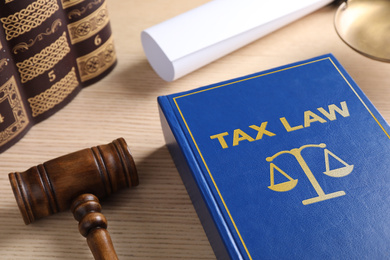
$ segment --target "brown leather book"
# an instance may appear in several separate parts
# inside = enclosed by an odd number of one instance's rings
[[[116,65],[116,57],[106,2],[102,0],[6,0],[0,2],[0,153],[8,148],[20,139],[28,130],[31,126],[47,118],[70,102],[82,88],[91,84],[105,76]]]

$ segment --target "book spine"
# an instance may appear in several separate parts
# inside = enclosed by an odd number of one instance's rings
[[[102,0],[6,0],[0,2],[0,39],[1,43],[0,66],[0,83],[2,88],[7,88],[11,81],[18,93],[11,96],[15,98],[14,104],[18,103],[22,109],[17,113],[21,118],[14,116],[21,122],[17,127],[5,118],[0,117],[0,134],[5,137],[0,137],[0,152],[10,145],[11,138],[15,142],[22,131],[26,131],[30,126],[47,118],[69,103],[83,87],[93,83],[106,75],[116,65],[116,59],[106,2]],[[0,107],[0,114],[9,114],[11,110],[4,105]],[[8,125],[12,125],[12,133],[6,133]],[[0,101],[7,99],[6,94],[2,93]]]
[[[9,47],[12,58],[16,66],[18,76],[21,83],[21,90],[26,98],[27,110],[34,123],[42,121],[57,111],[70,101],[80,91],[80,81],[77,75],[77,68],[66,25],[66,15],[64,11],[60,0],[37,0],[33,1],[9,0],[0,5],[1,15],[0,21],[5,34],[5,40]]]
[[[206,181],[201,173],[201,170],[194,155],[178,122],[167,97],[162,96],[158,98],[161,124],[166,144],[182,179],[207,236],[213,249],[217,259],[243,259],[242,255],[239,250],[228,227],[225,222],[217,203]]]
[[[67,24],[71,45],[73,46],[79,75],[83,86],[89,85],[104,77],[115,65],[117,59],[110,24],[110,20],[106,1],[102,0],[62,0],[64,9],[66,14]]]
[[[26,99],[22,90],[21,83],[17,72],[15,63],[13,61],[9,48],[5,39],[5,35],[4,31],[0,26],[0,152],[2,152],[19,140],[27,131],[31,126],[31,119],[29,111],[27,109]]]

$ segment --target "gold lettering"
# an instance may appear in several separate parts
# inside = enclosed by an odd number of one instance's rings
[[[3,123],[4,122],[4,118],[0,113],[0,123]]]
[[[280,117],[279,119],[287,132],[290,132],[309,127],[311,126],[311,123],[316,122],[325,123],[329,121],[333,121],[337,119],[337,113],[343,117],[349,117],[350,115],[346,101],[341,101],[339,107],[334,104],[329,105],[327,110],[321,107],[317,108],[320,113],[319,115],[314,112],[310,110],[305,111],[303,117],[304,124],[290,125],[286,118],[287,117]],[[233,139],[232,146],[237,146],[240,142],[245,140],[251,142],[261,140],[265,135],[271,137],[277,134],[266,129],[268,124],[267,120],[266,122],[262,122],[260,126],[256,125],[250,125],[249,128],[258,131],[255,138],[240,129],[235,129],[233,133]],[[224,137],[229,135],[228,131],[214,135],[210,136],[210,139],[217,139],[222,148],[224,149],[229,147],[226,141],[231,141],[231,137],[227,140]],[[324,116],[325,118],[321,117]]]
[[[224,136],[227,136],[228,134],[229,133],[226,132],[222,133],[210,136],[211,139],[215,139],[217,138],[223,149],[228,148],[228,146],[224,138]]]
[[[333,104],[328,106],[328,108],[329,112],[328,112],[324,109],[322,107],[318,108],[318,112],[319,111],[326,117],[331,121],[336,120],[336,115],[335,111],[337,111],[341,116],[346,117],[350,116],[347,105],[345,101],[341,102],[340,101],[341,107],[341,109],[337,107],[337,106]]]
[[[256,140],[262,139],[262,138],[264,134],[268,136],[275,136],[275,134],[267,130],[266,129],[267,123],[269,122],[262,122],[261,126],[260,127],[255,125],[248,126],[251,128],[257,131],[258,131],[256,138]]]
[[[240,141],[247,140],[250,142],[254,141],[254,139],[250,136],[244,132],[240,129],[236,129],[234,130],[233,139],[233,146],[237,146],[238,145]]]
[[[310,127],[310,124],[313,122],[319,122],[324,123],[327,121],[314,113],[311,111],[309,110],[304,112],[304,124],[305,128],[308,127]]]
[[[280,120],[287,131],[288,132],[294,131],[297,130],[304,128],[303,127],[302,125],[298,125],[293,127],[292,128],[286,119],[287,118],[283,117],[281,118],[280,119]]]

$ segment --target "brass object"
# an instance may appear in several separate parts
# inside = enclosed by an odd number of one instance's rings
[[[335,16],[335,24],[336,30],[342,40],[355,50],[362,54],[374,59],[383,61],[390,62],[390,0],[348,0],[340,5]]]

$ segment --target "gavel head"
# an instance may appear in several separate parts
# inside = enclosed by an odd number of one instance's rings
[[[33,167],[23,172],[16,172],[8,174],[10,181],[16,200],[25,223],[28,224],[43,217],[62,211],[69,209],[74,199],[80,195],[87,193],[92,193],[101,200],[120,189],[138,185],[138,176],[133,158],[124,139],[120,138],[111,143],[74,152]]]

